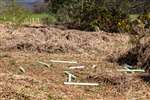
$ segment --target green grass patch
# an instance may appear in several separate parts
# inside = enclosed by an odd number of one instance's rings
[[[139,14],[130,14],[129,17],[131,21],[132,21],[136,20],[139,16]]]
[[[25,15],[26,18],[24,18],[24,21],[28,23],[28,22],[32,23],[33,19],[35,23],[36,22],[40,21],[40,23],[43,23],[48,24],[57,22],[57,20],[56,16],[45,13],[37,14],[32,13],[32,14]],[[1,14],[0,18],[0,22],[15,22],[19,19],[18,18],[17,16],[9,15],[4,15],[2,16]],[[23,18],[23,17],[24,16],[20,17]],[[21,21],[23,21],[22,19]]]
[[[38,18],[43,19],[41,18],[49,17],[51,15],[44,13],[38,14],[34,14],[34,13],[30,15],[29,14],[29,18]]]

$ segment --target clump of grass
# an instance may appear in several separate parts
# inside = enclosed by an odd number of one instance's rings
[[[0,59],[3,58],[8,57],[10,56],[6,53],[0,53]]]
[[[58,96],[58,97],[50,95],[48,95],[48,100],[64,100],[63,97]]]
[[[16,60],[12,59],[11,61],[10,59],[10,64],[12,65],[16,65]]]

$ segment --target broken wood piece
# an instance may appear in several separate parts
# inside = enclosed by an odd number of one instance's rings
[[[96,83],[81,83],[69,82],[64,82],[64,84],[69,85],[85,85],[92,86],[96,86],[100,84]]]
[[[69,67],[69,69],[81,69],[86,67],[84,66],[72,66],[74,67]]]
[[[51,66],[49,64],[39,61],[38,62],[38,63],[43,65],[49,68]]]
[[[68,72],[69,71],[64,71],[69,77],[68,78],[68,82],[71,82],[73,78],[74,80],[76,78],[76,76]]]
[[[20,65],[19,70],[24,73],[25,73],[25,69],[21,66]]]
[[[122,67],[126,70],[131,70],[127,67]]]
[[[122,70],[127,70],[123,72],[130,73],[128,72],[132,73],[136,73],[132,71],[129,71],[131,70],[127,67],[126,66],[122,67],[125,69]]]
[[[131,69],[133,70],[129,69],[122,69],[117,71],[126,72],[145,72],[145,70],[141,69]]]
[[[93,69],[96,68],[96,65],[93,65],[92,67]]]
[[[127,64],[123,64],[125,65],[121,65],[126,69],[129,68],[127,69],[131,68],[130,69],[134,67],[132,66]]]
[[[70,75],[75,78],[76,78],[76,76],[67,71],[63,71],[68,75]]]
[[[131,73],[138,72],[145,72],[145,70],[141,69],[133,69],[134,67],[127,64],[125,64],[124,63],[123,68],[125,68],[117,71],[128,72],[133,72]]]
[[[75,61],[64,61],[54,60],[50,60],[51,62],[58,63],[68,63],[73,64],[71,63],[77,64],[77,62]]]

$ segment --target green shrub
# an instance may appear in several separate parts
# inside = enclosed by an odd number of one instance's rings
[[[73,23],[75,25],[80,26],[80,29],[83,30],[93,31],[97,29],[98,27],[98,29],[110,32],[124,32],[128,30],[129,25],[127,25],[129,21],[128,18],[129,18],[128,13],[128,5],[126,0],[119,2],[116,0],[111,1],[109,0],[70,0],[59,0],[55,1],[52,0],[52,4],[51,9],[50,11],[54,13],[58,16],[59,20],[57,21]]]
[[[143,13],[145,14],[141,14],[138,18],[141,22],[142,23],[144,24],[144,28],[150,28],[150,14],[148,13]]]
[[[119,7],[117,5],[118,2],[115,2],[111,3],[112,6],[107,6],[111,4],[109,3],[111,2],[106,2],[102,5],[104,6],[99,6],[101,5],[96,3],[98,2],[92,3],[94,2],[91,2],[87,5],[86,3],[84,6],[82,13],[85,13],[80,17],[81,19],[81,28],[82,26],[84,30],[84,27],[90,28],[92,30],[93,26],[99,27],[99,29],[110,32],[124,32],[128,30],[128,25],[127,25],[129,21],[128,19],[129,17],[127,12],[123,10]],[[90,6],[92,5],[92,7],[88,7]],[[90,8],[92,9],[89,9]]]
[[[53,24],[57,22],[57,18],[54,16],[52,15],[48,15],[50,16],[44,17],[41,19],[43,24],[44,24],[48,25]]]

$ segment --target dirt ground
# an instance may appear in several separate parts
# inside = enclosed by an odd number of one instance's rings
[[[107,33],[102,31],[98,32],[86,32],[75,30],[64,30],[52,27],[23,27],[17,30],[10,34],[10,29],[3,25],[0,25],[0,99],[3,100],[61,100],[150,100],[150,75],[146,73],[130,73],[120,72],[117,70],[123,68],[115,62],[111,62],[107,59],[117,57],[122,54],[126,52],[132,47],[130,43],[128,34],[117,34]],[[75,81],[82,82],[86,82],[99,83],[99,86],[86,86],[64,85],[67,77],[63,71],[69,71],[78,77]],[[70,64],[54,63],[50,62],[50,60],[77,61],[77,64]],[[73,70],[69,69],[70,66],[84,65],[86,67],[83,69],[77,69]],[[49,67],[43,65],[38,63],[40,61],[49,64]],[[96,64],[96,67],[91,67]]]

